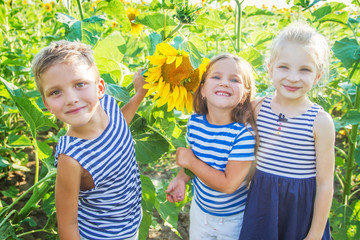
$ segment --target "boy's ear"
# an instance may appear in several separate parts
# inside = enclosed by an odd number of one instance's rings
[[[43,96],[42,99],[44,105],[50,113],[51,112],[52,112],[45,100]]]
[[[273,69],[271,64],[269,63],[267,66],[270,78],[272,78]]]
[[[314,85],[316,85],[319,81],[323,74],[323,72],[319,73],[318,73],[315,78]]]
[[[98,99],[100,99],[104,96],[105,92],[105,83],[103,79],[101,78],[100,78],[97,84],[97,89]]]

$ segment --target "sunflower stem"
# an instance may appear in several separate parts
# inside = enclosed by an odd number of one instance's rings
[[[185,24],[181,22],[166,36],[165,40],[168,39],[172,38],[173,35],[177,32],[181,30],[181,29]]]
[[[82,22],[84,19],[84,18],[82,6],[80,0],[77,0],[77,3],[80,15]]]

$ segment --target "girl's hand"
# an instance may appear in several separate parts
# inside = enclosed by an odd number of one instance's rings
[[[177,178],[174,178],[170,183],[166,191],[166,199],[170,202],[174,203],[175,202],[183,201],[185,196],[186,184],[187,183],[182,180]]]
[[[176,161],[177,165],[181,166],[181,167],[190,169],[191,171],[191,165],[194,160],[198,160],[197,159],[192,150],[188,148],[180,147],[176,149]]]

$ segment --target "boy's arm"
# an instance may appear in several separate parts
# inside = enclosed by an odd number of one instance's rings
[[[61,154],[58,159],[57,174],[55,186],[55,198],[57,218],[58,230],[59,236],[61,240],[80,240],[80,236],[78,226],[78,201],[81,178],[81,176],[83,169],[77,161],[70,157],[65,155]]]
[[[140,69],[135,73],[133,77],[133,82],[136,94],[131,98],[129,102],[122,107],[121,110],[125,119],[128,125],[131,122],[137,110],[146,94],[148,90],[143,88],[146,82],[145,81],[142,75],[141,76],[142,69]]]
[[[320,239],[322,238],[331,207],[333,195],[333,186],[335,158],[334,152],[335,134],[334,124],[329,114],[323,111],[320,111],[317,116],[314,123],[315,150],[316,152],[316,192],[314,204],[314,208],[312,221],[310,229],[305,239],[307,240],[314,239]]]
[[[182,168],[177,175],[170,183],[166,191],[166,198],[168,201],[173,203],[174,202],[183,201],[185,196],[186,186],[186,184],[191,178],[185,173],[183,168]]]
[[[215,169],[199,159],[195,156],[191,149],[181,147],[176,150],[176,158],[177,164],[181,166],[190,170],[207,185],[215,190],[220,191],[226,193],[232,193],[238,189],[241,184],[246,178],[251,167],[253,161],[233,161],[229,160],[226,167],[225,172]]]

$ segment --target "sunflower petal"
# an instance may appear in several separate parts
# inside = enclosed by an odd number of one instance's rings
[[[176,58],[176,56],[168,56],[166,62],[166,64],[170,64],[174,62]]]
[[[163,87],[162,96],[163,97],[165,98],[169,96],[167,95],[172,95],[168,93],[170,93],[170,83],[165,83],[165,86]]]
[[[177,100],[173,98],[173,95],[170,95],[168,99],[167,111],[169,112],[174,109],[176,101]]]
[[[183,59],[181,55],[180,57],[176,57],[175,69],[176,68],[178,68],[181,64]]]
[[[193,98],[191,92],[189,91],[188,90],[187,95],[186,108],[188,113],[191,113],[192,111]]]
[[[172,93],[173,99],[175,99],[175,101],[177,101],[179,94],[179,87],[175,85]]]
[[[159,43],[156,48],[157,48],[158,51],[162,54],[166,56],[176,56],[178,53],[176,49],[172,46],[169,44],[165,43],[161,42],[163,43]]]

